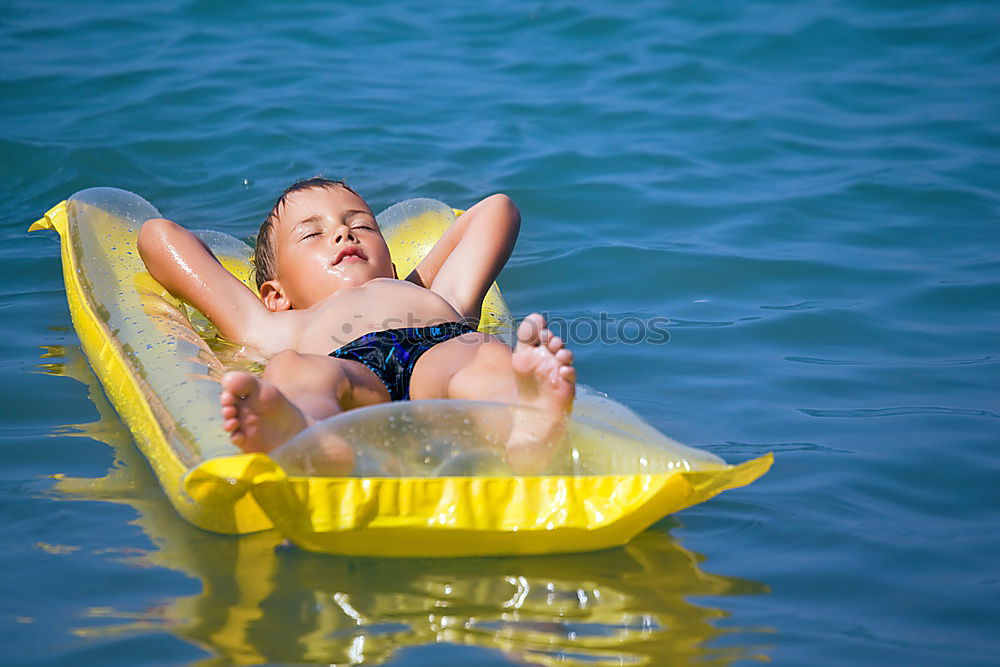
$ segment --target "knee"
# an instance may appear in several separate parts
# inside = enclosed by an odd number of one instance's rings
[[[264,378],[281,387],[305,387],[325,391],[339,390],[349,380],[342,363],[338,360],[316,355],[304,354],[289,350],[285,350],[271,357],[265,368]]]
[[[322,370],[322,366],[310,361],[309,355],[305,355],[292,350],[285,350],[271,357],[265,367],[264,378],[280,386],[292,384],[296,385],[308,378],[314,378],[318,371]]]
[[[504,343],[498,340],[492,340],[480,346],[476,352],[474,363],[477,366],[482,367],[493,368],[499,370],[508,370],[510,367],[510,361],[512,354],[511,348]]]
[[[508,403],[515,401],[516,393],[513,370],[511,364],[512,350],[504,343],[499,341],[491,342],[479,346],[471,361],[456,372],[451,378],[448,385],[449,398],[463,398],[475,400],[489,400]]]
[[[272,356],[265,365],[264,375],[268,380],[273,380],[279,377],[284,377],[300,368],[304,360],[304,355],[292,350],[285,350]]]

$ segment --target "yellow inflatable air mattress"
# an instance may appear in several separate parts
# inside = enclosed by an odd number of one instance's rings
[[[351,411],[313,427],[269,456],[241,453],[224,434],[218,409],[219,379],[235,357],[215,338],[209,322],[164,291],[146,272],[135,244],[142,221],[160,215],[152,205],[134,194],[111,188],[95,188],[81,191],[53,208],[29,229],[54,229],[60,236],[64,280],[72,319],[83,349],[109,397],[180,516],[207,531],[236,534],[275,529],[302,548],[327,553],[386,556],[447,556],[557,553],[619,546],[665,515],[706,500],[724,490],[748,484],[766,472],[772,461],[771,454],[732,467],[710,454],[683,446],[660,434],[625,407],[582,387],[562,443],[542,475],[517,475],[504,465],[497,436],[519,408],[500,404],[447,401],[399,402]],[[456,217],[451,208],[432,200],[412,200],[395,205],[378,216],[399,272],[405,275]],[[219,232],[201,232],[200,236],[233,274],[251,286],[250,250],[243,242]],[[352,476],[323,476],[320,452],[325,438],[336,437],[354,446],[358,464]],[[509,338],[510,315],[495,285],[485,302],[481,328]]]

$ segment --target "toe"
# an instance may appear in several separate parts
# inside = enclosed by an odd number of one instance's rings
[[[242,371],[231,371],[224,375],[221,382],[224,393],[229,392],[232,396],[234,402],[247,398],[254,390],[258,380],[252,375]]]
[[[571,351],[565,348],[563,348],[558,350],[555,354],[555,358],[558,363],[562,365],[571,365],[573,361],[573,355]]]
[[[550,352],[555,353],[563,348],[563,340],[558,336],[553,335],[547,342],[547,346]]]
[[[238,411],[235,405],[224,404],[220,411],[223,418],[227,420],[237,417]]]
[[[545,321],[543,317],[537,313],[526,316],[519,326],[517,331],[518,341],[523,344],[534,345],[539,341],[539,336],[545,328]]]

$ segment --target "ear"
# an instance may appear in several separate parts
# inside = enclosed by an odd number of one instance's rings
[[[262,284],[260,290],[261,301],[269,311],[274,312],[282,311],[291,309],[291,303],[283,288],[278,280],[270,280]]]

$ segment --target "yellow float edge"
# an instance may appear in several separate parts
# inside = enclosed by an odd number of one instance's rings
[[[266,510],[280,532],[298,546],[309,551],[341,555],[399,557],[445,557],[536,554],[588,551],[624,545],[640,532],[667,515],[705,501],[723,491],[749,484],[770,470],[773,453],[740,464],[707,471],[620,475],[562,476],[401,478],[289,477],[268,456],[256,455],[218,458],[202,463],[186,480],[187,493],[208,504],[225,503],[251,493]]]

